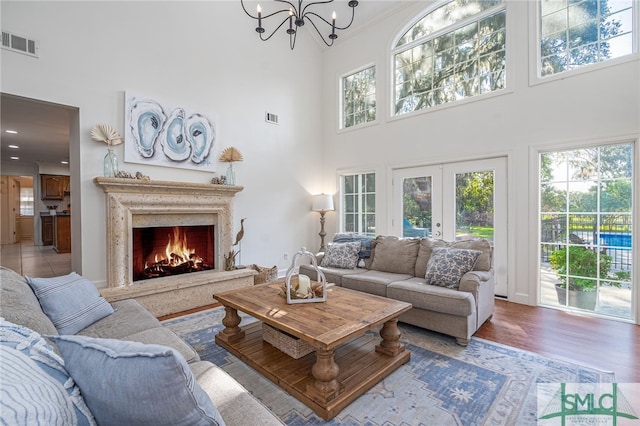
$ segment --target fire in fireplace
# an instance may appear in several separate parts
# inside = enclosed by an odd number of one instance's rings
[[[197,226],[149,227],[133,229],[132,261],[133,281],[143,280],[161,277],[215,269],[214,229],[214,225],[201,225]]]

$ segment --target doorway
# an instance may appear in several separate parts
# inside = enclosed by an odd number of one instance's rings
[[[405,237],[428,237],[450,241],[472,238],[487,238],[493,249],[493,259],[496,278],[496,295],[506,297],[508,293],[507,270],[507,157],[496,158],[399,169],[393,170],[393,195],[392,228],[393,234]]]

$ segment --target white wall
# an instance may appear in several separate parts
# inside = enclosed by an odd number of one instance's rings
[[[405,7],[381,18],[374,26],[351,36],[348,40],[324,52],[323,60],[325,159],[325,179],[337,182],[336,174],[342,169],[369,168],[377,169],[380,183],[377,187],[378,207],[377,230],[381,235],[390,231],[390,170],[395,167],[448,162],[494,155],[508,155],[509,181],[509,300],[535,305],[537,279],[535,261],[537,228],[535,212],[537,195],[536,186],[529,183],[537,179],[537,168],[531,165],[538,147],[590,142],[595,140],[634,139],[640,134],[640,62],[637,58],[633,61],[543,84],[529,85],[529,50],[528,21],[529,5],[522,1],[508,1],[508,66],[512,68],[510,90],[503,95],[399,119],[389,120],[390,72],[390,48],[392,40],[411,19],[428,6],[427,2],[406,3]],[[378,121],[375,125],[350,131],[337,132],[338,80],[340,75],[370,63],[376,64]],[[335,231],[337,214],[328,219],[328,233]]]
[[[240,218],[247,217],[241,255],[242,264],[256,263],[285,269],[290,262],[283,260],[283,254],[318,245],[318,216],[311,212],[311,194],[326,191],[322,184],[321,161],[322,124],[317,118],[321,113],[321,51],[309,35],[301,33],[294,52],[289,50],[287,39],[277,37],[266,43],[258,41],[253,26],[237,1],[155,2],[42,2],[2,1],[2,29],[39,40],[39,59],[1,50],[2,92],[48,101],[79,108],[79,140],[71,144],[71,166],[74,214],[80,213],[81,221],[74,225],[74,251],[81,249],[82,258],[75,268],[102,287],[106,278],[106,258],[105,195],[92,181],[101,174],[106,145],[90,140],[89,131],[98,123],[111,124],[124,133],[124,91],[130,90],[209,114],[215,119],[218,148],[236,146],[244,155],[244,162],[236,163],[237,183],[245,188],[236,197],[234,206],[237,229]],[[122,144],[115,149],[121,161],[121,168],[131,172],[140,171],[153,179],[190,182],[209,182],[213,174],[203,172],[123,163],[123,148]],[[264,122],[265,111],[278,114],[281,122],[277,127]],[[219,162],[219,172],[224,173],[225,165]]]

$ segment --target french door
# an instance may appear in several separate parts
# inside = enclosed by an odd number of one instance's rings
[[[428,237],[450,241],[476,237],[487,238],[493,247],[494,268],[496,275],[496,295],[507,296],[507,212],[506,157],[400,169],[394,169],[393,177],[392,231],[394,235],[406,237]]]

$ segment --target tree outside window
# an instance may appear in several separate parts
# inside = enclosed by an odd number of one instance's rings
[[[430,11],[405,33],[399,40],[393,52],[394,58],[394,90],[395,114],[403,114],[501,90],[506,87],[506,12],[504,2],[500,0],[478,1],[452,0]]]
[[[543,0],[539,3],[540,53],[540,77],[548,76],[627,55],[633,53],[634,22],[634,0],[588,0],[580,1],[554,0]]]
[[[371,66],[342,78],[342,128],[346,128],[370,122],[375,121],[376,117],[376,99],[375,76],[375,66]]]

